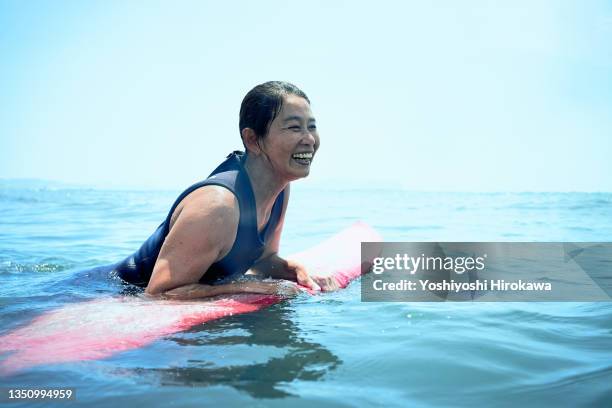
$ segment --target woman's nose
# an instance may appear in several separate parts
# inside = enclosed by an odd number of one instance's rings
[[[303,140],[302,138],[302,143],[314,146],[317,142],[317,137],[311,131],[307,129],[305,133]]]

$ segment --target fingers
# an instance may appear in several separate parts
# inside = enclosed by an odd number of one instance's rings
[[[328,277],[320,277],[316,275],[312,276],[307,272],[305,268],[300,265],[298,265],[296,272],[296,277],[299,284],[309,288],[314,291],[335,291],[341,288],[340,287],[335,278],[327,276]]]
[[[340,289],[340,287],[337,282],[333,277],[315,277],[315,278],[317,282],[320,286],[322,291],[335,291]]]
[[[296,274],[297,281],[299,284],[311,289],[311,290],[316,291],[321,291],[321,287],[312,279],[304,269],[300,269]]]
[[[309,276],[308,279],[308,285],[305,286],[307,286],[313,290],[315,291],[319,291],[323,290],[321,288],[313,278]]]

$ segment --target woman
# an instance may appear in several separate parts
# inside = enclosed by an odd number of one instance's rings
[[[245,97],[241,105],[239,127],[246,153],[234,152],[205,180],[190,187],[178,197],[165,220],[139,250],[118,265],[114,270],[122,279],[130,283],[146,287],[145,293],[179,299],[188,299],[235,293],[280,293],[293,294],[299,291],[298,286],[284,281],[269,282],[255,281],[230,282],[246,273],[267,277],[290,280],[315,290],[333,290],[337,288],[333,279],[312,278],[301,264],[278,257],[278,249],[289,196],[289,182],[308,176],[311,163],[320,143],[315,122],[307,96],[295,86],[286,82],[272,81],[256,86]]]

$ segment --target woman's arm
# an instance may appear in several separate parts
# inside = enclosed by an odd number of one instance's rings
[[[339,287],[335,279],[327,277],[321,277],[311,276],[305,266],[295,261],[281,258],[278,253],[284,220],[289,198],[289,184],[286,189],[281,217],[273,233],[273,235],[260,258],[250,270],[249,273],[262,277],[267,277],[294,281],[315,291],[330,291],[337,290]]]
[[[227,189],[217,186],[207,186],[193,192],[183,200],[180,208],[175,211],[177,215],[163,244],[145,292],[150,295],[159,295],[180,287],[197,283],[213,263],[227,254],[230,250],[236,236],[239,219],[239,209],[236,197]]]
[[[268,282],[248,281],[217,285],[206,285],[197,283],[186,285],[164,292],[161,297],[171,299],[184,300],[202,298],[223,295],[243,293],[270,294],[285,296],[291,296],[301,292],[296,283],[286,281]]]

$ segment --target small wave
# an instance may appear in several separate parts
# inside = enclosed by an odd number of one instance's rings
[[[0,202],[11,203],[24,203],[29,204],[38,203],[42,202],[39,198],[31,196],[23,196],[19,195],[15,196],[3,193],[1,194],[0,195]]]
[[[582,226],[570,226],[566,229],[573,231],[579,231],[583,232],[584,231],[588,232],[595,231],[591,228]]]
[[[37,263],[24,263],[9,261],[0,263],[0,274],[11,274],[29,272],[43,273],[63,271],[74,267],[74,265],[66,263],[43,262]]]

